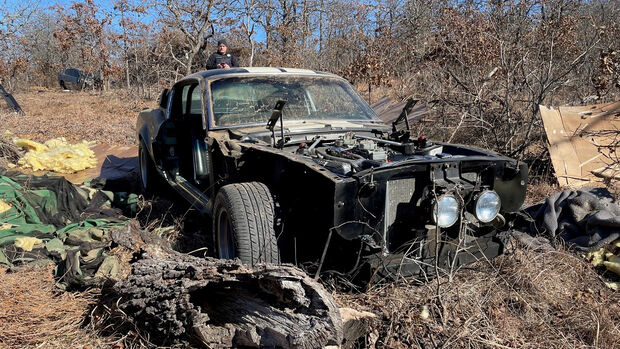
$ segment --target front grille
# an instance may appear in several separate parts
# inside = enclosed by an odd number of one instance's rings
[[[461,172],[461,177],[466,180],[472,183],[474,183],[477,181],[478,177],[478,173],[476,172],[463,172],[462,174]]]
[[[387,181],[386,186],[386,196],[384,228],[384,232],[388,232],[396,220],[398,207],[401,204],[406,204],[410,202],[414,193],[415,187],[415,178],[406,178],[404,179],[399,179]]]

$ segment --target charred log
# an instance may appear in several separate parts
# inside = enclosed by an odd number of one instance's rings
[[[342,340],[342,323],[338,308],[330,294],[320,285],[294,266],[265,265],[250,269],[237,261],[199,258],[180,254],[159,254],[159,257],[149,256],[133,264],[132,276],[114,286],[120,297],[119,307],[138,328],[148,329],[150,338],[154,344],[165,345],[184,342],[211,347],[254,347],[313,348],[340,344]]]

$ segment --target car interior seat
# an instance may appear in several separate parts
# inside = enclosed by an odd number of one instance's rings
[[[194,175],[194,181],[198,184],[208,181],[209,175],[209,168],[208,163],[209,159],[208,146],[205,140],[205,132],[203,126],[202,111],[202,107],[200,99],[191,101],[190,114],[188,118],[188,125],[191,138],[191,144]]]

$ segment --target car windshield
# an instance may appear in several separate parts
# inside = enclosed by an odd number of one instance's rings
[[[326,77],[296,76],[263,76],[259,77],[231,77],[215,80],[210,84],[214,121],[216,126],[229,126],[245,124],[267,123],[278,100],[286,101],[282,114],[283,120],[371,120],[376,118],[374,113],[348,83],[339,79]]]

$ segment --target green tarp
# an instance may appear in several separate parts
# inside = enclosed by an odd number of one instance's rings
[[[107,278],[116,278],[119,270],[119,263],[116,257],[108,253],[112,242],[108,235],[111,230],[122,228],[128,221],[118,210],[109,207],[113,201],[133,204],[137,203],[137,196],[124,194],[120,195],[76,187],[61,177],[8,176],[0,174],[0,267],[12,268],[20,265],[34,263],[38,264],[51,262],[56,264],[55,270],[60,288],[93,286],[102,283]]]

